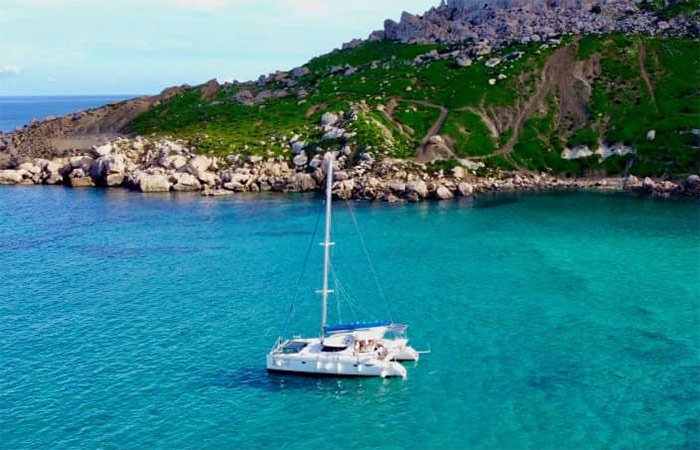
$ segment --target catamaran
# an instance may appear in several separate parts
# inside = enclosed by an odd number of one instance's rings
[[[329,288],[330,257],[331,235],[333,157],[330,153],[326,155],[325,229],[324,250],[323,288],[319,292],[322,296],[322,310],[320,336],[309,338],[278,339],[266,359],[267,371],[274,372],[334,376],[389,377],[406,377],[408,371],[399,361],[418,361],[420,353],[408,345],[408,340],[405,336],[406,325],[396,324],[391,321],[360,322],[334,325],[327,325],[327,313],[328,295],[335,292]]]

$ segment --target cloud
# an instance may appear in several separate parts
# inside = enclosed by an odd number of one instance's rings
[[[248,2],[252,4],[253,0],[129,0],[133,3],[156,3],[175,4],[190,9],[214,9],[229,6],[235,4]],[[14,4],[41,5],[64,5],[70,3],[79,3],[90,4],[95,0],[14,0]]]
[[[230,5],[243,2],[246,0],[141,0],[144,1],[159,1],[165,3],[174,3],[179,5],[185,7],[193,9],[211,9],[229,6]]]
[[[0,66],[0,75],[8,75],[15,76],[20,74],[22,70],[19,66],[15,65],[2,65],[4,66]]]
[[[162,4],[176,5],[186,9],[199,10],[214,10],[234,6],[254,7],[270,11],[278,11],[283,10],[303,14],[316,14],[320,11],[349,7],[356,7],[358,3],[344,0],[101,0],[107,3],[118,4],[122,2],[127,3]],[[14,4],[37,5],[52,5],[63,6],[67,4],[82,4],[89,5],[97,0],[12,0]],[[399,4],[402,0],[374,0],[380,4]],[[437,0],[431,3],[437,4]]]

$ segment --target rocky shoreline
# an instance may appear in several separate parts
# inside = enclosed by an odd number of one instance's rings
[[[143,192],[195,191],[204,196],[230,195],[240,192],[308,192],[321,190],[325,175],[320,154],[301,165],[289,164],[284,156],[253,156],[230,155],[225,157],[197,155],[182,142],[165,139],[154,141],[141,137],[131,139],[121,138],[99,146],[81,155],[50,160],[37,158],[26,159],[12,168],[0,170],[0,185],[66,185],[74,188],[95,187],[123,187]],[[559,178],[548,174],[501,172],[482,174],[461,165],[443,170],[406,160],[387,159],[376,160],[368,153],[353,155],[341,150],[334,152],[338,164],[333,187],[334,196],[341,199],[394,202],[415,202],[428,199],[445,200],[457,197],[469,197],[485,193],[561,189],[623,191],[639,192],[657,196],[682,195],[700,197],[700,176],[692,175],[680,182],[665,180],[639,179],[633,175],[623,178]]]

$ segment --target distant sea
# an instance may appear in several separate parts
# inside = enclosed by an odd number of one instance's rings
[[[59,116],[87,109],[96,108],[114,102],[136,97],[137,95],[87,95],[83,96],[0,96],[0,131],[7,132],[15,130],[19,126],[27,125],[34,119],[43,119],[50,116]]]

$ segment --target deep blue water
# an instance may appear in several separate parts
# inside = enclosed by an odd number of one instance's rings
[[[72,190],[59,187],[0,188],[0,445],[3,449],[340,448],[458,448],[485,449],[644,448],[695,449],[700,447],[700,214],[697,202],[594,193],[537,194],[411,205],[355,204],[356,216],[395,320],[407,323],[414,346],[433,351],[408,367],[408,379],[319,379],[267,375],[263,358],[283,326],[319,209],[317,197],[272,195],[204,198],[194,195],[147,195],[119,190]],[[389,316],[378,296],[346,206],[339,204],[334,217],[334,266],[345,288],[366,311],[360,318],[371,319]],[[318,329],[321,248],[314,244],[290,331],[313,335]],[[342,319],[353,319],[351,311],[341,304]],[[337,321],[337,304],[331,302],[331,321]]]
[[[91,96],[0,96],[0,131],[7,132],[13,131],[19,126],[27,125],[34,119],[40,120],[50,116],[58,116],[92,108],[96,108],[113,102],[135,97],[134,95],[95,95]]]

